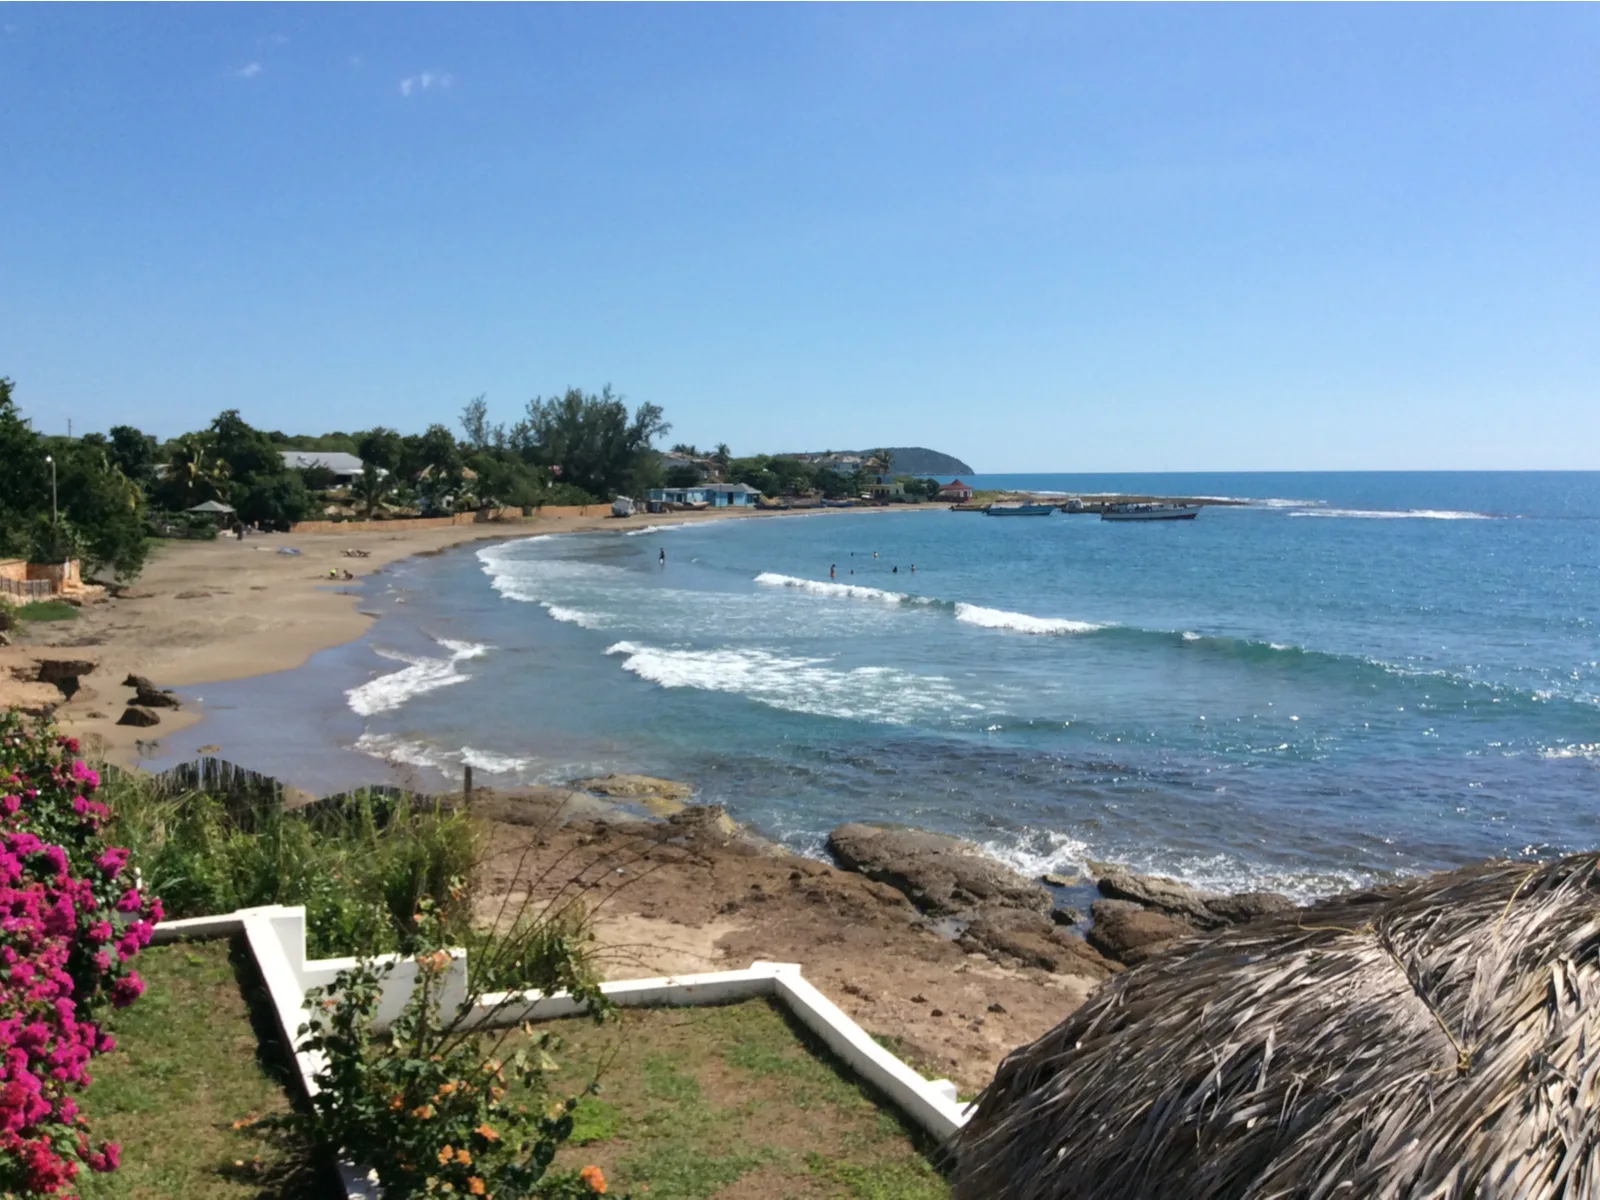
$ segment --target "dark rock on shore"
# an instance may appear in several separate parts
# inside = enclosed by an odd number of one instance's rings
[[[1056,973],[1078,975],[1101,981],[1122,969],[1115,962],[1109,961],[1081,937],[1054,923],[1049,917],[1031,910],[1012,908],[990,908],[974,918],[957,941],[964,947],[977,951],[996,951],[1032,966]]]
[[[987,856],[974,844],[956,838],[908,827],[852,823],[835,828],[828,837],[828,849],[841,866],[901,890],[922,912],[935,916],[962,916],[976,910],[994,907],[1023,909],[1047,915],[1054,905],[1050,891]]]
[[[1168,948],[1178,939],[1198,932],[1195,926],[1166,914],[1141,907],[1131,901],[1099,900],[1090,907],[1094,923],[1085,936],[1088,944],[1103,955],[1130,966],[1136,965]]]
[[[1101,898],[1090,907],[1094,925],[1086,936],[1091,945],[1109,957],[1132,966],[1160,952],[1178,938],[1200,931],[1211,931],[1298,907],[1287,897],[1271,892],[1249,892],[1228,895],[1204,891],[1165,877],[1137,874],[1120,865],[1090,862]]]
[[[117,722],[118,725],[146,727],[153,726],[159,723],[159,716],[148,708],[133,705],[126,708]]]

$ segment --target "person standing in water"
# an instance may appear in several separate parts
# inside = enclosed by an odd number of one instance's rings
[[[659,552],[659,565],[664,568],[666,564],[666,557],[664,548],[661,548]]]
[[[836,564],[832,564],[830,567],[830,579],[836,579]]]

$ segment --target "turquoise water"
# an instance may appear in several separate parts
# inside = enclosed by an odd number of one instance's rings
[[[1299,474],[973,477],[975,485],[1225,496],[1254,499],[1248,508],[1207,508],[1195,522],[1127,525],[1074,515],[1008,521],[946,511],[811,515],[714,524],[507,542],[399,565],[367,597],[384,616],[367,642],[313,668],[344,704],[326,723],[330,739],[421,772],[455,776],[466,760],[491,782],[554,780],[597,770],[640,770],[689,780],[735,815],[806,851],[843,819],[899,820],[973,837],[1024,869],[1072,869],[1087,857],[1117,859],[1215,887],[1269,886],[1305,895],[1496,854],[1547,853],[1600,846],[1600,474]]]

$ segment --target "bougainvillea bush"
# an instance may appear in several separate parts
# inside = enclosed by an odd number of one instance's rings
[[[108,846],[102,833],[111,813],[94,795],[100,779],[79,757],[76,741],[10,711],[0,715],[0,1197],[66,1196],[82,1167],[105,1172],[117,1167],[119,1150],[114,1143],[91,1144],[88,1126],[75,1098],[89,1082],[88,1063],[115,1044],[101,1026],[107,1009],[130,1005],[144,989],[130,962],[146,946],[161,915],[160,901],[144,894],[128,864],[128,851]]]

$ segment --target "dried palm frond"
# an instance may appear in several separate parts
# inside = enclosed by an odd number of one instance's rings
[[[1589,853],[1549,863],[1489,863],[1396,886],[1354,893],[1189,943],[1107,983],[1062,1025],[1006,1059],[957,1142],[956,1194],[962,1200],[1138,1200],[1145,1197],[1244,1200],[1479,1197],[1510,1200],[1600,1196],[1600,1165],[1594,1160],[1600,1121],[1600,855]]]

